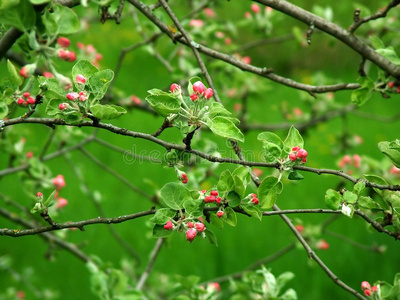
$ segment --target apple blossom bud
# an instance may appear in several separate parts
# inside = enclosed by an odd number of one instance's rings
[[[222,198],[221,197],[217,197],[216,199],[216,203],[219,204],[221,203]]]
[[[58,51],[58,57],[63,60],[68,60],[69,56],[69,52],[68,50],[60,49]]]
[[[378,290],[378,286],[372,286],[371,289],[372,292],[377,292]]]
[[[70,40],[67,38],[63,37],[59,37],[57,40],[57,44],[62,47],[67,48],[70,46]]]
[[[258,205],[259,203],[259,199],[257,198],[253,198],[252,201],[253,204]]]
[[[29,98],[28,96],[27,102],[32,105],[35,104],[36,100],[36,99],[30,96]]]
[[[290,153],[289,155],[289,159],[292,161],[296,161],[297,157],[295,153]]]
[[[327,250],[329,248],[329,244],[324,240],[320,240],[319,242],[318,240],[317,247],[318,249],[323,250]]]
[[[56,208],[59,209],[60,209],[64,207],[68,204],[68,201],[66,199],[60,197],[56,199],[58,200],[57,201]]]
[[[19,98],[17,101],[17,104],[22,106],[23,104],[24,106],[25,100],[23,98]]]
[[[76,82],[79,84],[85,84],[86,80],[86,79],[83,75],[79,74],[76,76]]]
[[[88,97],[85,91],[81,91],[79,94],[78,100],[79,99],[81,101],[85,101],[89,98]]]
[[[222,211],[218,211],[217,213],[217,217],[220,218],[224,215],[224,212]]]
[[[25,78],[27,78],[31,77],[34,73],[36,68],[36,64],[32,63],[34,64],[28,64],[22,67],[20,71],[20,75]]]
[[[23,300],[21,299],[25,299],[26,295],[24,291],[17,291],[17,298]]]
[[[187,184],[188,181],[187,174],[183,173],[181,177],[181,181],[183,184]]]
[[[189,26],[196,27],[202,27],[204,23],[203,22],[202,20],[198,19],[192,19],[191,21],[190,19]]]
[[[390,89],[392,89],[394,86],[394,82],[392,81],[387,84]]]
[[[187,242],[188,240],[191,244],[192,242],[196,236],[197,234],[197,230],[193,228],[191,228],[186,232],[186,236]]]
[[[359,155],[355,154],[356,155],[353,155],[354,166],[357,168],[361,167],[360,166],[361,158]]]
[[[212,292],[220,292],[221,290],[219,283],[215,282],[210,282],[212,283],[208,283],[207,290],[210,290]]]
[[[69,51],[67,61],[72,62],[74,62],[76,60],[76,56],[75,52],[71,51]]]
[[[56,176],[52,181],[53,185],[55,186],[56,190],[59,190],[66,186],[65,180],[63,175],[60,174]]]
[[[204,223],[198,222],[194,224],[196,225],[195,226],[198,232],[201,232],[205,231],[206,228],[205,227]]]
[[[296,146],[292,148],[292,151],[296,152],[300,150],[301,148],[298,146]]]
[[[255,13],[257,14],[260,13],[261,10],[260,7],[256,4],[255,3],[251,5],[251,10]]]
[[[213,90],[210,88],[206,89],[204,92],[204,96],[206,99],[210,99],[213,95]]]
[[[299,224],[295,226],[296,230],[301,234],[304,230],[304,226]]]
[[[40,192],[39,191],[36,195],[39,201],[43,200],[43,194]]]
[[[210,8],[206,8],[203,10],[205,14],[209,17],[215,17],[215,12]]]
[[[194,93],[190,95],[190,97],[193,102],[197,100],[198,99],[198,95],[197,95]]]
[[[192,87],[194,92],[199,95],[203,94],[205,90],[205,86],[204,85],[201,81],[198,81],[194,83]]]
[[[247,19],[250,19],[251,17],[251,13],[247,11],[244,13],[244,17]]]
[[[218,196],[218,191],[214,190],[210,192],[210,195],[213,196]]]
[[[187,223],[187,227],[190,228],[194,228],[194,226],[193,222],[188,221],[190,222]]]
[[[79,94],[75,92],[71,92],[67,94],[66,97],[67,99],[73,101],[77,99],[78,99],[79,95]]]
[[[29,98],[30,94],[29,92],[25,92],[24,94],[23,92],[23,97],[27,98],[28,96]]]
[[[174,226],[172,222],[173,221],[168,221],[164,226],[165,229],[168,230],[172,230]]]
[[[214,196],[210,196],[212,195],[205,197],[204,202],[207,203],[211,203],[216,201],[216,197]]]
[[[371,289],[371,287],[369,283],[370,282],[364,281],[362,281],[361,286],[361,287],[363,290],[367,289]]]
[[[33,157],[33,153],[34,152],[31,151],[27,152],[26,156],[29,160],[30,159]]]
[[[177,93],[179,92],[180,94],[181,88],[178,84],[174,83],[173,83],[170,88],[170,89],[172,93],[177,92]]]
[[[46,78],[54,78],[54,75],[50,72],[45,71],[44,73],[43,71],[43,76]]]
[[[64,110],[67,108],[67,104],[66,103],[63,103],[59,104],[59,109],[63,111]]]
[[[242,62],[246,64],[250,64],[251,62],[251,58],[248,56],[246,56],[242,58]]]
[[[370,290],[366,290],[368,289],[364,290],[364,295],[369,297],[370,295],[371,297],[372,291]]]
[[[305,159],[308,155],[307,151],[303,149],[299,149],[301,150],[298,150],[297,155],[297,157],[301,159]]]

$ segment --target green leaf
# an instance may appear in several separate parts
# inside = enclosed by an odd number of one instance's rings
[[[96,104],[92,106],[91,105],[90,110],[95,117],[99,119],[108,120],[117,118],[126,113],[127,111],[122,107],[114,105],[106,105]]]
[[[233,188],[234,183],[232,175],[230,171],[231,170],[224,170],[226,171],[222,172],[219,178],[219,180],[217,184],[217,188],[219,193],[223,194],[232,190]]]
[[[0,101],[0,119],[2,119],[7,116],[9,111],[8,112],[8,107],[4,98],[1,98]]]
[[[287,136],[284,142],[284,151],[288,153],[292,151],[292,148],[297,146],[301,148],[305,147],[304,146],[304,142],[302,137],[297,129],[293,126],[290,127],[292,128],[290,128]]]
[[[276,145],[280,148],[283,149],[284,147],[284,145],[282,141],[279,136],[274,133],[270,132],[261,132],[257,137],[258,140],[263,142],[272,143]]]
[[[7,64],[8,72],[10,75],[10,79],[11,77],[12,82],[18,86],[20,86],[23,82],[22,78],[18,73],[15,67],[10,60],[7,59]]]
[[[0,0],[0,11],[3,10],[5,10],[10,9],[10,8],[19,4],[20,0]]]
[[[336,210],[339,208],[342,201],[341,200],[341,195],[336,191],[332,189],[328,189],[326,192],[325,197],[325,202],[328,207],[332,209]]]
[[[354,186],[353,190],[353,194],[354,193],[359,196],[365,188],[365,182],[361,181],[360,181]]]
[[[210,107],[209,111],[208,116],[212,119],[217,116],[222,116],[229,117],[232,113],[225,109],[223,105],[222,104],[217,102],[213,102]]]
[[[285,293],[280,296],[280,300],[296,300],[298,299],[296,291],[293,289],[291,288],[287,290],[286,289]]]
[[[171,94],[162,94],[158,95],[150,95],[146,97],[146,100],[155,111],[162,116],[165,117],[169,116],[170,114],[177,113],[179,112],[181,108],[181,104],[179,100],[174,96]]]
[[[6,7],[8,9],[0,9],[0,20],[2,25],[10,25],[22,31],[26,32],[30,29],[34,27],[36,20],[36,14],[32,5],[28,0],[20,0],[18,4],[14,5],[16,1],[12,1],[6,5],[0,2],[0,8]]]
[[[93,94],[95,95],[95,99],[102,99],[107,91],[108,87],[113,79],[114,77],[114,73],[111,69],[107,69],[94,73],[89,79],[89,85],[91,86]]]
[[[52,201],[53,201],[55,195],[57,191],[58,190],[54,190],[50,196],[43,202],[43,205],[46,207],[48,207],[51,202]]]
[[[215,134],[219,136],[238,141],[244,142],[244,136],[242,132],[238,129],[232,121],[225,117],[219,116],[218,116],[211,119],[207,119],[207,124],[211,131]]]
[[[232,175],[233,177],[236,175],[242,180],[245,186],[246,186],[250,183],[251,177],[250,173],[249,168],[248,168],[244,166],[239,166],[233,171]]]
[[[385,48],[385,46],[383,42],[378,37],[374,35],[370,35],[372,36],[369,36],[369,39],[372,45],[375,49],[380,49]]]
[[[277,177],[271,176],[267,176],[262,182],[258,188],[258,190],[257,194],[260,201],[260,205],[262,209],[270,208],[275,204],[277,195],[281,193],[283,189],[283,185],[282,184],[278,179]]]
[[[282,154],[282,148],[280,147],[276,144],[268,142],[263,142],[263,154],[266,161],[267,162],[271,163],[279,161],[280,158]]]
[[[357,202],[358,205],[363,208],[372,209],[378,208],[378,206],[372,198],[368,196],[360,196]]]
[[[62,115],[62,111],[59,109],[59,105],[62,103],[67,102],[66,98],[65,100],[56,98],[57,99],[52,99],[47,103],[46,110],[46,114],[51,115],[49,116]]]
[[[200,277],[193,275],[185,276],[179,275],[175,275],[176,279],[176,281],[180,283],[184,289],[190,290],[191,289],[197,285],[198,285],[199,281],[200,281]]]
[[[242,198],[234,191],[230,191],[227,196],[227,201],[228,199],[229,206],[234,207],[240,205],[241,201]]]
[[[355,104],[359,106],[363,105],[368,101],[372,94],[374,87],[374,82],[368,77],[360,77],[358,80],[359,84],[360,82],[361,87],[353,91],[351,95],[351,101]]]
[[[356,202],[357,200],[357,195],[350,191],[345,191],[343,195],[343,200],[348,203],[351,204]]]
[[[225,212],[226,218],[223,219],[224,222],[231,226],[235,227],[237,224],[237,219],[236,212],[230,207],[226,207]]]
[[[188,200],[183,203],[183,206],[185,210],[186,215],[187,217],[187,214],[194,218],[198,218],[203,216],[203,211],[205,204],[204,200],[200,200],[202,199],[198,200]],[[197,194],[198,196],[198,192],[196,190]]]
[[[164,225],[174,217],[175,217],[176,213],[176,211],[168,208],[160,208],[150,220],[152,222],[159,225]]]
[[[240,198],[243,198],[245,194],[246,187],[243,181],[238,175],[235,175],[233,176],[234,182],[233,190],[238,194]]]
[[[393,47],[389,47],[382,49],[378,49],[375,51],[393,63],[397,65],[400,65],[400,59],[397,54]]]
[[[251,204],[242,204],[240,207],[248,214],[251,216],[256,218],[262,221],[262,212],[259,207]]]
[[[226,218],[224,214],[220,219],[216,214],[217,213],[210,213],[210,223],[220,229],[221,229],[225,226],[223,224],[223,219],[225,219]]]
[[[92,63],[87,60],[80,60],[73,66],[72,71],[72,76],[75,82],[75,79],[78,74],[82,75],[87,79],[91,77],[94,74],[98,72],[99,72],[98,68],[93,65]]]
[[[217,239],[213,232],[207,228],[204,232],[205,232],[206,238],[209,240],[210,244],[217,246],[218,246]]]
[[[279,292],[290,280],[291,280],[296,276],[291,272],[284,272],[277,277],[276,282],[276,287]]]
[[[63,102],[67,102],[66,95],[66,91],[60,87],[58,80],[54,78],[46,78],[42,76],[39,76],[39,82],[41,86],[45,89],[45,95],[47,99],[55,98],[59,98],[63,100]]]
[[[386,141],[381,141],[383,142],[378,143],[378,147],[381,152],[389,158],[394,165],[398,168],[400,168],[400,151],[393,149],[390,148],[390,142]]]
[[[75,12],[71,9],[65,6],[59,5],[54,3],[52,6],[52,10],[44,10],[46,11],[42,19],[45,26],[49,33],[54,34],[69,34],[74,33],[80,29],[80,22],[78,17]]]
[[[291,180],[301,180],[305,178],[300,174],[300,172],[299,174],[297,170],[294,170],[290,172],[288,176],[288,179]]]
[[[170,182],[165,185],[161,190],[161,196],[166,205],[171,208],[175,210],[178,210],[183,208],[183,202],[191,199],[191,195],[189,190],[181,184],[173,182]]]
[[[153,237],[156,238],[164,238],[168,237],[174,233],[174,230],[166,230],[163,225],[161,225],[155,224],[153,228]]]

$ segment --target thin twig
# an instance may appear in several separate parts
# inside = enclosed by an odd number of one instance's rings
[[[146,281],[150,274],[155,263],[157,257],[160,251],[163,244],[164,240],[165,239],[161,238],[159,239],[158,239],[150,256],[148,265],[147,266],[145,270],[141,276],[137,284],[136,289],[140,291],[143,287]]]

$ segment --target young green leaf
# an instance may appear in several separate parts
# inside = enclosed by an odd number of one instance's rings
[[[325,197],[325,202],[328,207],[335,210],[338,209],[342,201],[341,200],[341,195],[336,191],[332,189],[328,189],[326,192]]]
[[[277,195],[281,193],[283,189],[283,184],[279,181],[277,177],[271,176],[267,176],[262,182],[258,188],[258,197],[260,201],[260,207],[263,209],[271,208],[275,203],[277,198]]]
[[[114,77],[114,73],[111,69],[107,69],[94,73],[89,79],[89,84],[92,89],[92,92],[97,100],[98,100],[102,99],[107,91],[108,87],[113,79]]]
[[[227,196],[226,198],[227,198],[229,205],[229,206],[234,207],[240,205],[241,201],[242,198],[234,191],[230,191]]]
[[[262,221],[262,212],[259,208],[259,207],[252,204],[242,204],[240,207],[248,214],[251,216],[256,218]]]
[[[7,64],[8,72],[10,76],[12,82],[18,86],[20,86],[21,85],[23,81],[21,77],[18,73],[15,67],[10,60],[7,60]]]
[[[270,132],[261,132],[257,137],[258,140],[264,142],[268,143],[272,143],[276,145],[283,150],[284,146],[283,142],[282,141],[279,136],[274,133]]]
[[[217,239],[213,232],[207,228],[204,232],[205,232],[206,238],[209,240],[210,244],[214,245],[218,247]]]
[[[155,224],[153,228],[153,237],[156,238],[165,238],[173,234],[175,232],[172,230],[166,230],[163,225],[161,225]]]
[[[297,170],[294,170],[290,172],[288,176],[288,179],[291,180],[301,180],[305,178],[300,174],[300,172],[299,174]]]
[[[224,170],[226,171],[222,172],[219,178],[219,180],[217,184],[217,188],[219,192],[219,193],[223,194],[228,192],[232,190],[233,188],[234,183],[232,175],[230,171],[231,170]]]
[[[114,105],[106,105],[96,104],[92,106],[91,105],[90,110],[95,117],[99,119],[108,120],[117,118],[126,113],[127,111],[122,107]]]
[[[284,142],[284,151],[288,153],[292,150],[292,148],[297,146],[301,148],[305,147],[304,146],[304,142],[302,137],[297,129],[293,126],[290,127],[292,128],[290,128],[287,136]]]
[[[390,148],[390,142],[386,141],[381,141],[383,142],[378,143],[378,147],[381,152],[388,157],[391,161],[396,167],[400,168],[400,151]]]
[[[80,22],[78,17],[75,12],[71,9],[65,6],[59,5],[55,3],[52,6],[52,10],[46,10],[43,18],[43,22],[48,32],[52,34],[69,34],[74,33],[80,29]]]
[[[227,217],[223,219],[224,222],[231,226],[235,227],[237,224],[237,219],[236,212],[230,207],[226,207],[225,212],[225,216]]]
[[[169,221],[176,215],[176,211],[168,208],[160,208],[150,220],[152,222],[159,225],[164,225]]]
[[[351,204],[356,202],[357,200],[357,195],[350,191],[345,191],[343,195],[343,200],[346,202]]]
[[[177,113],[181,110],[181,105],[180,101],[176,97],[171,94],[161,94],[159,95],[150,95],[146,97],[146,100],[155,111],[159,114],[164,117],[166,117],[173,113]]]
[[[225,117],[221,116],[217,116],[212,119],[208,118],[207,121],[207,125],[213,133],[219,136],[230,139],[238,141],[244,142],[244,136],[242,132],[238,129],[232,121]]]
[[[171,182],[164,185],[164,186],[161,190],[161,195],[162,199],[167,206],[175,210],[178,210],[183,208],[183,202],[191,199],[191,195],[189,190],[181,184],[175,182]]]
[[[87,79],[91,77],[94,74],[98,72],[99,72],[98,68],[93,65],[92,63],[87,60],[80,60],[73,66],[72,71],[72,77],[75,81],[76,76],[78,75],[82,75]]]

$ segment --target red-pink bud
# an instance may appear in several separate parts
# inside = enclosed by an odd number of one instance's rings
[[[391,90],[394,86],[394,82],[392,81],[387,84],[390,89],[391,87]]]
[[[134,95],[132,95],[131,98],[131,102],[136,105],[140,105],[142,104],[142,100],[138,97]]]
[[[182,183],[187,184],[188,180],[187,174],[185,173],[182,174],[180,179]]]
[[[192,87],[194,92],[199,95],[203,94],[205,90],[205,86],[204,85],[201,81],[198,81],[194,83]]]
[[[172,222],[173,221],[168,221],[164,226],[165,229],[168,230],[172,230],[174,226]]]
[[[364,281],[362,281],[361,286],[361,287],[363,290],[367,289],[371,289],[371,287],[369,283],[370,282]]]
[[[43,71],[43,76],[46,78],[54,78],[54,75],[50,72],[45,71],[44,73]]]
[[[303,149],[300,149],[299,151],[298,149],[297,156],[299,159],[305,159],[308,155],[307,151]]]
[[[76,82],[79,84],[85,84],[86,80],[86,79],[83,75],[79,74],[76,76]]]
[[[68,201],[66,199],[60,197],[56,199],[58,200],[57,201],[56,208],[59,209],[60,209],[64,207],[68,204]]]
[[[300,162],[302,163],[306,163],[307,162],[307,158],[305,158]]]
[[[20,71],[20,75],[25,78],[29,78],[32,74],[28,69],[28,68],[24,66],[25,67],[22,67]]]
[[[219,204],[221,203],[222,198],[221,197],[217,197],[216,199],[216,203]]]
[[[295,226],[296,230],[301,234],[304,230],[304,226],[303,225],[299,225],[299,224]]]
[[[255,13],[257,14],[260,13],[261,9],[260,8],[257,4],[253,3],[251,6],[251,10]]]
[[[324,240],[320,240],[319,242],[318,240],[317,247],[317,248],[323,250],[327,250],[329,248],[329,244]]]
[[[191,243],[193,241],[197,234],[197,230],[193,228],[190,228],[186,233],[186,237],[187,241],[189,241]]]
[[[220,218],[224,215],[224,212],[222,211],[218,211],[217,213],[217,217]]]
[[[364,290],[364,295],[369,297],[370,295],[371,297],[372,291],[371,290]]]
[[[57,40],[57,44],[62,47],[67,48],[70,46],[70,40],[67,38],[63,37],[59,37]]]
[[[210,99],[213,95],[213,90],[210,88],[206,89],[204,92],[204,96],[206,99]]]
[[[173,83],[170,88],[170,89],[172,93],[176,92],[180,92],[181,89],[179,85],[175,83]]]
[[[195,226],[198,232],[201,232],[205,231],[206,228],[205,227],[204,223],[198,222],[194,224],[196,225]]]
[[[104,58],[103,57],[102,54],[98,53],[96,53],[95,58],[95,60],[100,61]]]
[[[190,19],[189,26],[196,27],[202,27],[204,23],[203,22],[202,20],[198,19],[192,19],[191,21]]]
[[[294,161],[298,158],[297,157],[295,153],[290,153],[289,155],[289,159],[292,161]]]
[[[251,13],[247,11],[244,13],[244,17],[247,19],[250,19],[251,17]]]
[[[77,42],[77,47],[82,50],[85,48],[84,44],[80,42]]]
[[[372,286],[371,289],[372,292],[377,292],[378,290],[378,286]]]
[[[75,52],[71,51],[69,51],[67,60],[70,62],[74,62],[76,60],[76,56]]]
[[[360,166],[361,158],[359,155],[355,154],[356,155],[353,155],[354,166],[357,168],[361,167]]]
[[[301,148],[298,146],[295,147],[294,148],[293,146],[292,151],[296,152],[300,150]]]
[[[190,95],[190,97],[192,101],[196,101],[198,99],[198,95],[194,93]]]
[[[193,228],[194,226],[193,222],[189,221],[187,224],[188,229],[189,228]]]
[[[33,157],[33,152],[32,151],[28,151],[26,155],[27,158],[30,159]]]
[[[212,283],[208,283],[208,289],[215,290],[218,292],[222,291],[221,290],[219,283],[215,282],[210,282]]]
[[[36,195],[38,198],[43,197],[43,194],[40,192],[39,191]]]
[[[214,190],[210,192],[210,195],[213,196],[218,196],[218,191]]]
[[[35,104],[36,100],[36,99],[30,96],[29,98],[28,96],[27,102],[32,105]]]
[[[58,175],[52,180],[53,184],[57,190],[59,190],[64,187],[65,187],[66,183],[65,182],[64,176],[62,175]]]
[[[58,53],[58,57],[63,60],[68,60],[69,58],[69,52],[68,50],[60,49],[59,49]]]
[[[204,202],[207,203],[211,203],[216,201],[216,200],[215,196],[210,196],[212,195],[205,197]]]
[[[246,64],[250,64],[251,62],[251,58],[248,56],[246,56],[242,58],[242,62]]]
[[[253,204],[258,205],[259,203],[259,199],[257,198],[253,198],[252,201]]]
[[[66,103],[63,103],[59,104],[59,109],[61,110],[65,110],[67,108],[67,104]]]
[[[72,101],[76,100],[79,96],[79,94],[75,92],[71,92],[67,94],[66,97],[67,99]]]
[[[25,92],[24,94],[23,92],[23,97],[27,98],[31,95],[30,94],[29,92]]]
[[[20,105],[24,105],[25,101],[23,98],[19,98],[17,101],[17,104]]]
[[[89,98],[88,97],[85,91],[82,91],[79,93],[79,97],[78,97],[80,101],[85,101]]]

